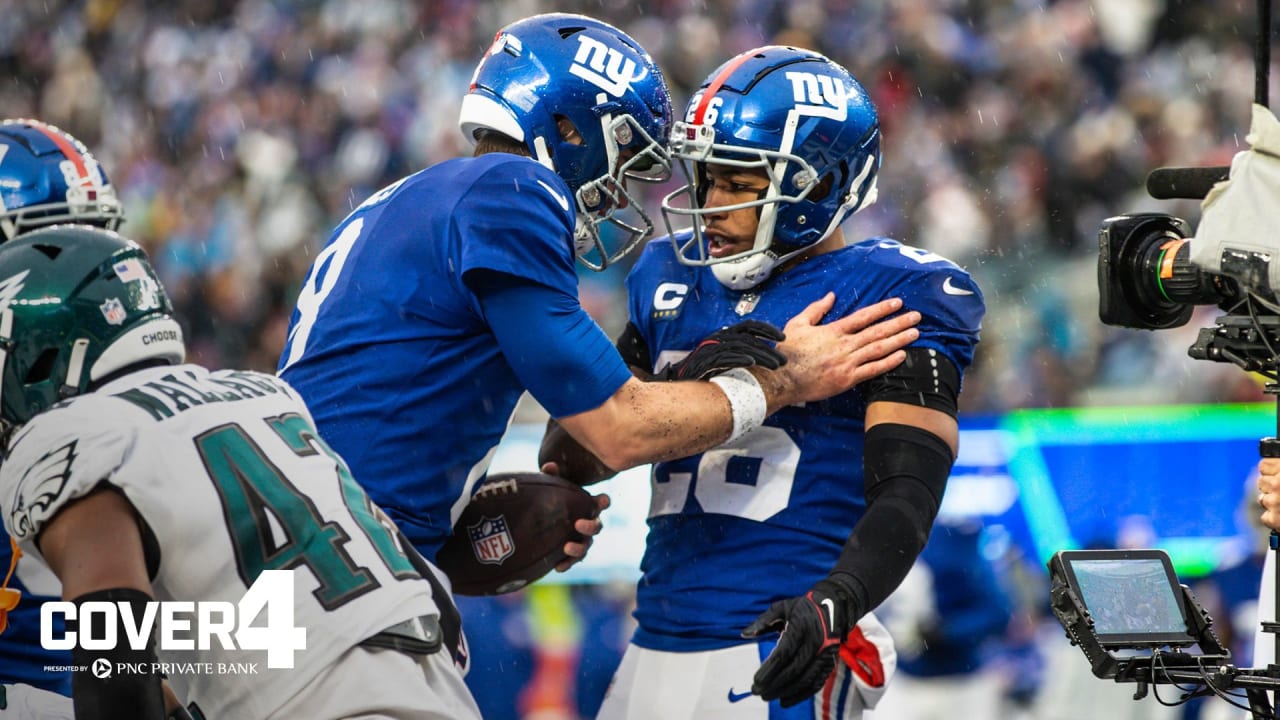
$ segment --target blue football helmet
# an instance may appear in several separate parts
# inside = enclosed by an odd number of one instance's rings
[[[670,177],[670,161],[664,145],[672,123],[671,97],[661,71],[642,47],[626,34],[609,24],[581,15],[555,13],[532,16],[503,28],[477,67],[460,112],[460,127],[467,138],[474,143],[476,131],[493,130],[525,144],[533,158],[563,177],[576,198],[577,216],[575,247],[579,259],[592,270],[600,270],[624,256],[653,231],[652,220],[625,186],[625,179],[660,183]],[[605,247],[600,225],[607,222],[621,232],[611,251]],[[559,121],[570,121],[580,138],[564,139]]]
[[[671,153],[687,176],[687,185],[663,198],[662,213],[682,264],[709,265],[722,284],[741,291],[763,283],[778,265],[831,235],[847,216],[874,202],[880,158],[880,137],[877,112],[870,97],[848,71],[819,53],[791,47],[767,46],[740,54],[713,72],[691,99],[683,122],[676,122],[671,139]],[[718,212],[757,207],[760,220],[752,250],[717,258],[711,256],[702,232],[708,186],[706,164],[764,170],[771,184],[756,200],[713,209]],[[675,240],[675,218],[692,218],[692,236],[685,242]]]
[[[29,230],[60,223],[81,223],[114,230],[123,222],[123,210],[114,188],[92,154],[74,137],[54,126],[32,119],[0,120],[0,223],[1,241],[7,241]]]

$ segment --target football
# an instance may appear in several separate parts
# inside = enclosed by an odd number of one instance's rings
[[[513,592],[540,578],[567,557],[563,551],[564,543],[582,538],[574,529],[575,520],[596,517],[598,510],[594,497],[579,486],[562,478],[541,473],[521,472],[493,474],[476,490],[437,557],[437,564],[451,579],[454,593],[462,595],[494,595]]]

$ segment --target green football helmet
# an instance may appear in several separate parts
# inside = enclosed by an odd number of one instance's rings
[[[174,318],[172,305],[140,245],[114,232],[84,225],[59,225],[27,233],[0,246],[0,361],[4,370],[0,391],[0,416],[6,431],[21,425],[55,403],[86,391],[93,382],[129,365],[148,360],[181,363],[186,355],[181,328]]]

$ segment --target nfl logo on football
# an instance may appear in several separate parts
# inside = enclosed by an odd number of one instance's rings
[[[476,559],[481,563],[492,564],[500,564],[514,553],[514,545],[504,516],[500,515],[496,518],[482,517],[478,523],[468,526],[468,532]]]

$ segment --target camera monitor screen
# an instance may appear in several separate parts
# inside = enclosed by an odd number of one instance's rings
[[[1188,630],[1181,588],[1167,553],[1160,550],[1105,550],[1101,551],[1065,551],[1061,554],[1069,584],[1079,595],[1094,622],[1094,630],[1102,646],[1123,647],[1185,646],[1196,643]]]

